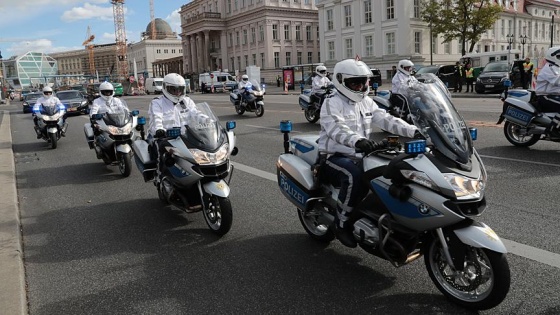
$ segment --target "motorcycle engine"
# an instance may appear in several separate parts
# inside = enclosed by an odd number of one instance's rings
[[[353,232],[355,237],[362,243],[364,243],[373,247],[377,246],[379,239],[379,231],[377,227],[369,220],[365,218],[363,218],[354,223],[354,230]]]

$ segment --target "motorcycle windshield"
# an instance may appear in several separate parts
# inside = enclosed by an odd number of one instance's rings
[[[435,79],[422,82],[415,81],[409,83],[404,95],[407,99],[414,124],[418,127],[420,132],[433,144],[434,148],[450,160],[463,165],[469,164],[471,156],[473,152],[472,141],[468,128],[464,120],[454,107],[448,94],[447,89],[437,77]]]
[[[58,106],[56,105],[52,106],[48,106],[42,105],[40,110],[42,115],[51,116],[55,115],[60,110]]]
[[[118,108],[120,109],[106,112],[103,119],[106,124],[118,127],[122,127],[129,123],[131,117],[128,110],[125,108]]]
[[[246,90],[250,90],[249,89],[256,91],[261,91],[262,89],[261,85],[254,79],[250,79],[248,85],[246,86]]]
[[[183,118],[182,122],[184,123],[185,131],[180,135],[187,147],[200,149],[209,152],[214,152],[223,144],[225,135],[224,131],[220,124],[218,119],[214,114],[207,103],[205,102],[196,104],[196,109],[192,110]]]

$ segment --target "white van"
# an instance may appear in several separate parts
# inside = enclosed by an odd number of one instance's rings
[[[152,94],[150,93],[157,94],[161,94],[162,90],[163,78],[147,78],[145,82],[145,90],[146,94]]]
[[[199,86],[203,93],[210,93],[213,85],[215,92],[220,92],[231,91],[237,88],[237,83],[234,77],[230,74],[226,72],[220,72],[217,71],[209,73],[203,73],[199,75]],[[203,84],[204,82],[204,91],[202,91]]]

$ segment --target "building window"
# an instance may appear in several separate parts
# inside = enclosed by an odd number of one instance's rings
[[[344,8],[345,26],[346,27],[351,27],[352,25],[352,18],[351,5],[345,5]]]
[[[239,45],[240,43],[240,35],[238,30],[236,33],[236,45]]]
[[[228,48],[229,47],[233,46],[233,37],[232,33],[227,34],[230,36],[228,36],[229,40],[229,44]]]
[[[273,40],[278,40],[278,26],[277,24],[273,24],[272,27],[273,36]]]
[[[244,57],[245,67],[249,66],[248,55],[244,55]]]
[[[394,13],[394,0],[386,0],[386,19],[393,19],[395,18]]]
[[[296,25],[295,28],[296,41],[301,41],[301,25]]]
[[[265,62],[264,53],[260,53],[261,59],[261,67],[264,68],[265,66]]]
[[[365,24],[369,24],[372,23],[372,5],[371,0],[365,0],[364,3],[364,22]]]
[[[234,10],[237,10],[238,8],[238,0],[234,0]]]
[[[387,54],[395,54],[395,33],[393,32],[391,32],[386,34],[386,40]]]
[[[156,53],[159,54],[161,53],[161,49],[156,49]]]
[[[251,29],[251,43],[255,43],[256,41],[256,34],[255,29],[253,26]]]
[[[302,60],[302,52],[298,51],[297,54],[297,64],[301,64],[303,63]]]
[[[238,69],[241,69],[241,59],[239,55],[237,58]]]
[[[228,0],[227,3],[227,13],[231,13],[232,9],[231,11],[231,0]]]
[[[451,43],[448,42],[444,43],[444,54],[450,54],[450,44]]]
[[[232,56],[230,59],[230,68],[233,70],[231,71],[235,71],[235,68],[234,59]]]
[[[260,42],[264,41],[264,27],[263,25],[259,25],[259,39],[260,37],[259,41],[262,41]]]
[[[257,56],[256,54],[252,54],[252,63],[253,65],[257,65]]]
[[[328,59],[330,60],[334,60],[335,58],[335,42],[333,41],[329,41],[327,45],[328,49]]]
[[[308,52],[307,55],[307,63],[313,63],[312,60],[313,60],[312,57],[312,52]]]
[[[280,66],[279,56],[279,52],[274,52],[274,62],[275,68],[279,68]]]
[[[308,25],[306,27],[306,37],[307,41],[311,41],[312,40],[311,27],[312,26]]]
[[[413,17],[416,18],[421,18],[421,7],[420,0],[414,0],[413,3]]]
[[[345,44],[346,58],[353,58],[353,51],[352,42],[352,38],[349,38],[345,39]]]
[[[247,43],[247,39],[248,33],[247,35],[247,30],[245,30],[247,29],[243,30],[243,43],[241,44],[246,45]]]
[[[286,60],[286,65],[290,65],[292,64],[291,61],[291,52],[286,52],[285,55],[286,59],[285,62]]]
[[[365,47],[365,56],[373,56],[373,37],[372,35],[368,35],[364,37]]]
[[[415,32],[414,33],[414,53],[420,54],[421,52],[421,32],[417,31]]]
[[[329,30],[333,30],[334,28],[333,15],[333,11],[332,9],[328,9],[327,11],[326,9],[326,29]]]
[[[290,36],[291,35],[290,32],[290,25],[284,25],[284,36],[285,40],[289,40],[291,39]]]

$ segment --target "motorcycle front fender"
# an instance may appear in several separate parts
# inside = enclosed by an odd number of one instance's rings
[[[495,252],[502,253],[507,253],[507,249],[499,237],[490,227],[483,223],[479,222],[473,222],[473,224],[467,227],[457,229],[453,231],[457,236],[461,242],[467,245],[477,248],[485,248]]]
[[[264,106],[264,102],[262,101],[258,101],[257,104],[263,106]]]
[[[224,180],[219,180],[221,181],[214,181],[203,184],[203,188],[206,193],[220,197],[228,197],[230,193],[230,189],[228,185]]]
[[[130,152],[131,152],[131,146],[128,144],[120,144],[116,146],[116,151],[121,153],[126,154]]]
[[[47,128],[47,133],[49,134],[53,133],[51,134],[56,134],[58,132],[58,128],[54,127],[51,127]]]

